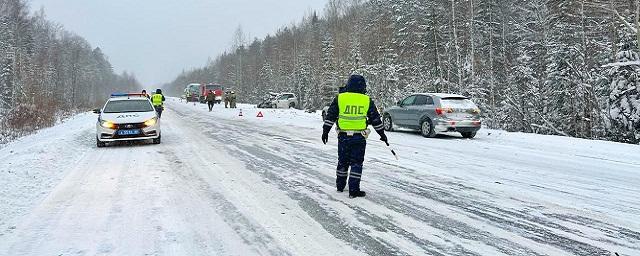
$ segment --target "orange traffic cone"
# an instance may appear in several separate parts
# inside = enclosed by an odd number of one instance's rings
[[[260,118],[264,117],[261,111],[257,114],[258,119],[259,118]]]
[[[242,109],[240,109],[239,116],[242,117],[243,116]]]

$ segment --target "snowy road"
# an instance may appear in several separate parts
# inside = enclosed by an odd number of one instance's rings
[[[236,111],[217,108],[213,113],[206,112],[206,106],[179,103],[172,98],[163,119],[163,143],[159,145],[123,145],[99,149],[94,146],[94,116],[85,114],[0,149],[0,255],[450,255],[614,255],[640,255],[640,146],[557,137],[485,131],[474,141],[444,135],[435,139],[425,139],[413,133],[390,133],[389,138],[402,158],[397,162],[375,135],[369,141],[362,187],[368,194],[365,199],[350,199],[334,189],[336,139],[332,138],[326,147],[319,142],[321,122],[316,115],[286,110],[266,110],[264,119],[254,118],[256,109],[245,109],[243,118]]]

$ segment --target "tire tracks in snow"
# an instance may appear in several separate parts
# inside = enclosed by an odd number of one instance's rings
[[[302,179],[306,181],[321,180],[325,184],[331,184],[333,179],[308,170],[314,168],[309,163],[314,161],[308,159],[313,159],[326,162],[328,157],[319,157],[322,153],[298,144],[295,152],[280,152],[276,155],[269,151],[279,152],[278,148],[261,148],[264,146],[251,143],[243,143],[242,138],[247,138],[253,132],[250,128],[243,125],[242,132],[234,133],[234,136],[223,136],[228,129],[225,125],[200,120],[196,122],[202,127],[204,132],[209,132],[210,137],[221,141],[226,145],[234,145],[226,149],[245,162],[249,169],[266,178],[268,182],[278,186],[292,198],[298,201],[301,206],[328,231],[338,238],[352,244],[353,248],[364,250],[365,253],[372,255],[410,255],[383,239],[367,235],[370,230],[381,230],[385,232],[391,232],[413,243],[425,253],[432,255],[481,255],[466,249],[459,245],[446,245],[438,244],[419,238],[414,234],[401,228],[397,224],[355,205],[336,200],[333,196],[318,188],[324,184],[305,184],[285,177],[305,176],[312,179]],[[360,214],[357,219],[369,229],[351,226],[343,221],[341,216],[322,207],[320,202],[300,191],[311,192],[334,201],[342,203]],[[260,130],[261,138],[274,138],[278,140],[291,141],[289,139]],[[514,252],[513,247],[517,248],[516,244],[507,244],[501,248],[503,252]],[[375,202],[381,205],[392,205],[401,200],[395,199]],[[461,237],[467,230],[460,230],[451,234]],[[408,216],[420,219],[417,214],[410,212],[405,212]],[[279,156],[284,154],[294,157],[295,161]],[[190,116],[189,120],[198,120],[198,116]],[[297,174],[288,170],[303,170]],[[410,205],[405,204],[397,207],[404,208]],[[180,115],[190,115],[185,112]],[[449,231],[455,230],[450,227]],[[306,140],[295,140],[306,142]]]
[[[449,241],[449,246],[438,244],[419,238],[385,216],[379,216],[363,208],[346,203],[325,192],[328,184],[333,184],[333,167],[329,168],[331,175],[326,175],[316,172],[318,163],[335,162],[335,157],[320,150],[303,136],[299,139],[290,138],[301,135],[281,136],[288,131],[279,131],[277,127],[266,126],[253,127],[239,121],[220,118],[213,122],[195,114],[182,112],[198,125],[213,139],[223,142],[227,150],[233,153],[247,163],[247,168],[264,177],[265,181],[278,186],[301,205],[311,216],[336,237],[345,241],[357,249],[363,243],[373,243],[371,247],[377,249],[364,252],[375,254],[380,251],[390,254],[403,254],[394,244],[376,236],[357,236],[363,232],[382,230],[393,233],[417,245],[426,253],[437,255],[443,252],[459,255],[474,255],[473,251],[466,250],[464,246]],[[597,240],[596,246],[588,241],[596,241],[579,230],[561,224],[562,221],[574,222],[570,218],[550,215],[545,218],[529,213],[526,208],[540,209],[538,205],[529,206],[531,202],[519,201],[524,207],[520,210],[510,210],[483,199],[496,197],[490,192],[478,190],[455,181],[447,181],[438,176],[432,176],[435,180],[419,185],[405,180],[430,181],[410,168],[389,164],[386,171],[410,176],[399,182],[397,177],[378,173],[379,181],[369,185],[401,192],[423,200],[429,200],[446,205],[476,222],[485,223],[504,233],[500,236],[431,210],[425,205],[419,205],[409,200],[384,192],[368,196],[367,200],[414,219],[456,237],[472,241],[479,241],[507,255],[544,255],[536,245],[556,248],[556,252],[562,251],[576,255],[607,255],[611,252],[600,246],[606,244],[634,250],[639,248],[626,246],[613,240]],[[596,222],[590,227],[612,235],[609,237],[628,240],[632,244],[638,243],[637,232],[610,224]],[[326,201],[346,204],[351,210],[361,213],[357,219],[368,228],[353,226],[343,221],[339,215],[326,208]],[[529,241],[527,245],[505,238],[505,234],[512,234]],[[279,141],[287,146],[276,146],[273,142],[261,143],[265,139]],[[339,229],[351,229],[345,235]],[[309,129],[303,128],[297,133],[303,133]],[[230,126],[234,126],[233,132],[228,132]],[[263,128],[274,129],[269,131],[261,130]],[[381,162],[374,158],[372,162]],[[584,223],[574,223],[589,226]]]

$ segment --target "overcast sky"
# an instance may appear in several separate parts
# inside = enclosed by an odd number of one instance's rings
[[[170,81],[184,69],[203,66],[209,57],[214,57],[230,47],[234,30],[241,24],[248,36],[261,38],[276,31],[280,27],[300,20],[304,14],[311,10],[323,11],[325,0],[31,0],[32,11],[44,6],[48,18],[63,25],[66,29],[74,32],[85,38],[95,47],[101,47],[118,73],[124,70],[134,72],[145,87],[155,86]]]

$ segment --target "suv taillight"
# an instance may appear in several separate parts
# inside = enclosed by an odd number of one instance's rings
[[[447,113],[454,113],[454,110],[451,108],[436,108],[436,114],[439,116],[441,116]]]

